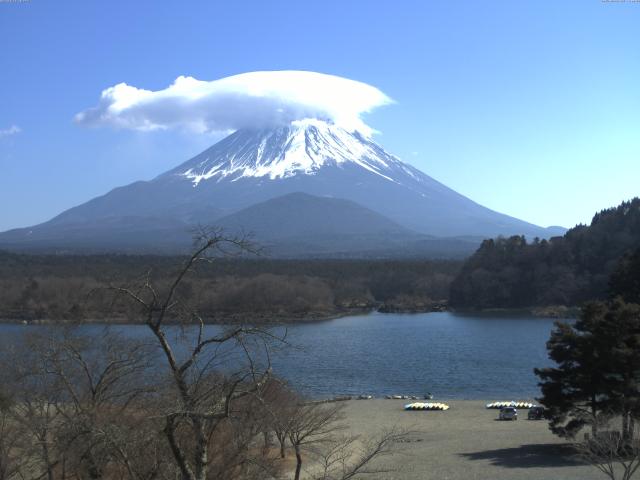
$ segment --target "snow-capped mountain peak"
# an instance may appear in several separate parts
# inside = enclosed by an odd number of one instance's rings
[[[207,180],[220,181],[224,179],[232,181],[250,177],[268,178],[272,180],[289,178],[300,174],[313,175],[326,166],[342,166],[348,163],[354,163],[370,172],[393,182],[392,172],[394,166],[404,168],[405,164],[369,139],[358,132],[350,132],[334,124],[319,120],[295,121],[289,125],[267,130],[239,130],[202,154],[171,172],[189,179],[195,187]]]
[[[261,232],[267,240],[288,231],[290,244],[304,251],[308,241],[319,241],[331,232],[331,242],[320,246],[318,251],[332,251],[341,255],[350,249],[392,249],[401,255],[409,243],[421,252],[425,244],[449,253],[449,240],[436,247],[430,236],[416,240],[415,235],[481,237],[520,234],[543,237],[556,233],[488,209],[465,197],[387,152],[370,138],[325,121],[305,120],[269,129],[238,130],[188,161],[149,181],[140,181],[121,187],[64,212],[44,224],[0,235],[0,244],[49,245],[117,245],[126,249],[159,243],[184,242],[189,240],[191,227],[198,224],[236,227]]]

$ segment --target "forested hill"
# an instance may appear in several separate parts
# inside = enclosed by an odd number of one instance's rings
[[[477,251],[469,258],[451,285],[450,302],[453,307],[478,309],[489,308],[521,308],[557,305],[576,306],[587,300],[606,298],[609,294],[609,277],[616,269],[624,256],[640,248],[640,198],[635,198],[617,207],[601,211],[594,216],[590,226],[580,225],[570,230],[562,237],[527,242],[523,236],[485,240]]]

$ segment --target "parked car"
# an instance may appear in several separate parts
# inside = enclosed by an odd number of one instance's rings
[[[517,420],[517,409],[513,407],[503,407],[500,409],[499,418],[501,420]]]
[[[528,414],[528,420],[539,420],[544,419],[545,415],[545,411],[544,407],[540,406],[534,406],[529,409]]]

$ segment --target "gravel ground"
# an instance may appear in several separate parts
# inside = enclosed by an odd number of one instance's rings
[[[568,445],[549,431],[546,421],[527,421],[527,410],[519,410],[519,421],[497,421],[498,411],[485,409],[486,401],[447,401],[451,409],[443,412],[415,411],[403,411],[403,405],[411,401],[399,400],[374,399],[370,400],[352,400],[345,403],[346,421],[352,432],[367,437],[394,426],[415,431],[408,441],[397,445],[402,453],[384,458],[384,463],[394,469],[394,473],[378,474],[377,479],[422,479],[452,480],[501,479],[518,480],[522,479],[587,480],[605,478],[593,467],[585,464],[577,459]]]

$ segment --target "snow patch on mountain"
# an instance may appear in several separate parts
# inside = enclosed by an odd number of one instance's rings
[[[311,119],[293,122],[288,126],[266,130],[241,130],[228,137],[229,148],[224,149],[213,158],[209,156],[179,174],[188,179],[197,187],[202,181],[213,179],[220,181],[224,179],[235,181],[249,177],[265,177],[272,180],[288,178],[301,174],[313,175],[326,166],[340,166],[351,162],[391,182],[398,183],[393,177],[393,167],[400,167],[415,179],[415,175],[402,161],[385,151],[370,140],[357,132],[350,132],[332,123]]]

